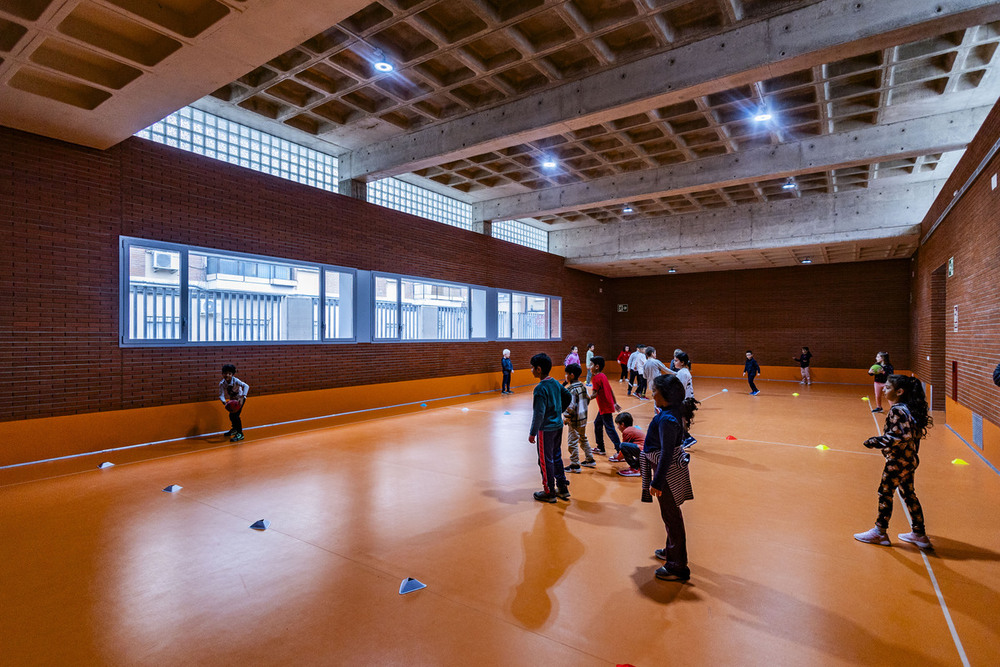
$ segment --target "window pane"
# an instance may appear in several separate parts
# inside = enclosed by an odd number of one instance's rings
[[[472,320],[471,324],[472,328],[471,333],[471,338],[486,338],[486,291],[479,289],[471,289],[471,314]]]
[[[189,252],[188,295],[189,318],[188,339],[192,342],[257,342],[319,340],[319,270],[313,267],[244,260],[198,252]],[[288,275],[289,279],[270,277],[276,275]],[[217,273],[211,273],[209,269],[217,267]]]
[[[178,340],[181,335],[180,280],[181,252],[131,245],[128,252],[128,269],[129,289],[127,306],[128,336],[129,340]]]
[[[498,295],[498,338],[512,338],[512,328],[511,293],[501,291]]]
[[[469,336],[469,320],[468,287],[463,287],[403,278],[401,308],[403,340],[466,340]]]
[[[349,339],[354,337],[353,319],[354,315],[354,274],[332,270],[325,270],[325,326],[327,339]]]
[[[561,299],[552,298],[549,299],[550,307],[550,326],[549,337],[552,339],[561,339]]]
[[[398,320],[398,283],[397,279],[375,276],[375,321],[374,338],[397,339],[401,335]]]

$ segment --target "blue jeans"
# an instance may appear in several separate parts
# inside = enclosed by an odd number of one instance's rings
[[[614,426],[612,413],[598,414],[594,421],[595,433],[595,442],[598,449],[605,450],[602,428],[606,431],[614,446],[616,451],[620,451],[621,442]]]

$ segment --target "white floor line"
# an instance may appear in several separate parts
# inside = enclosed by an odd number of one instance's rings
[[[956,628],[932,567],[929,559],[924,551],[920,550],[921,556],[940,605],[958,654],[964,667],[971,667]],[[901,504],[908,523],[912,526],[911,518],[908,510],[898,488],[897,487],[896,494]]]

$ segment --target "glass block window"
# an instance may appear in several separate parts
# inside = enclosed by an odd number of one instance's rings
[[[367,183],[367,202],[469,230],[472,226],[470,205],[392,177]]]
[[[215,159],[333,192],[338,190],[337,158],[191,107],[185,107],[134,135],[139,137]]]
[[[548,251],[548,232],[516,220],[503,220],[492,222],[492,237],[539,250]]]

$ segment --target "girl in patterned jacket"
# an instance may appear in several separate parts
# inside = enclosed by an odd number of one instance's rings
[[[918,452],[920,441],[926,434],[927,429],[932,423],[922,384],[917,378],[891,374],[884,385],[884,394],[891,406],[886,417],[883,435],[870,438],[863,443],[866,448],[880,449],[886,461],[879,488],[878,516],[874,527],[869,531],[853,535],[858,541],[885,546],[891,545],[887,533],[893,506],[893,495],[897,487],[910,515],[912,532],[899,534],[898,539],[914,544],[921,549],[931,549],[932,545],[925,533],[923,511],[914,490],[914,473],[919,464]]]

